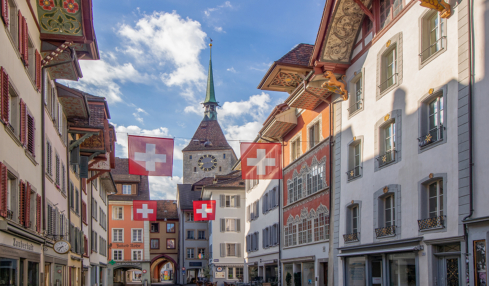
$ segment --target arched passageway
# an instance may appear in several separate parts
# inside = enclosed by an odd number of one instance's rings
[[[163,282],[167,282],[172,284],[176,284],[176,276],[175,271],[178,267],[174,260],[170,257],[165,255],[161,255],[152,259],[150,268],[151,270],[151,277],[152,283]]]
[[[113,285],[116,286],[123,286],[128,284],[126,283],[136,283],[141,282],[142,273],[142,269],[141,267],[133,266],[122,266],[114,268],[113,273]]]

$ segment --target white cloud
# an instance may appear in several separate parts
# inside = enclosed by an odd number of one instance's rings
[[[227,71],[234,73],[236,73],[236,69],[235,71],[234,67],[230,67],[232,68],[228,68]]]
[[[238,157],[240,157],[240,151],[239,140],[251,142],[255,139],[259,131],[263,126],[261,121],[256,121],[252,122],[248,122],[243,125],[232,125],[224,127],[226,139],[231,140],[237,140],[239,141],[228,141],[228,142],[234,150]]]
[[[176,199],[177,184],[181,184],[183,181],[182,177],[177,176],[169,177],[163,177],[149,176],[150,191],[150,195],[152,200],[159,200],[163,199],[172,200]]]
[[[268,63],[262,63],[256,64],[250,67],[248,69],[255,70],[263,72],[267,71],[269,68],[273,63],[274,62],[270,62]]]
[[[150,15],[145,15],[133,25],[123,24],[119,27],[118,34],[124,38],[125,44],[123,48],[124,53],[134,56],[139,64],[147,66],[157,62],[159,66],[164,66],[165,70],[160,75],[160,79],[168,86],[177,86],[188,89],[189,85],[204,90],[206,77],[204,67],[200,64],[199,57],[200,51],[206,48],[205,39],[207,35],[202,31],[200,23],[189,18],[184,19],[174,11],[173,13],[159,12],[154,12]]]
[[[144,109],[140,108],[136,108],[136,111],[139,113],[143,113],[148,114]]]
[[[253,95],[247,101],[231,102],[225,102],[222,106],[218,113],[221,118],[232,117],[238,118],[244,115],[250,115],[254,120],[259,120],[263,118],[265,114],[270,108],[269,102],[271,101],[269,94],[262,92],[261,94]]]
[[[231,5],[230,1],[227,1],[223,3],[224,4],[218,6],[214,8],[209,8],[204,11],[204,14],[208,17],[210,17],[212,12],[218,11],[219,10],[223,8],[235,8]]]
[[[143,118],[138,114],[140,113],[133,113],[133,115],[137,121],[141,123],[142,125],[144,122]]]
[[[214,30],[220,33],[224,32],[224,33],[226,32],[222,30],[224,29],[221,27],[216,27],[218,26],[214,27]]]

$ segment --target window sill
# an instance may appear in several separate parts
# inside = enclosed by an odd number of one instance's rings
[[[444,138],[435,142],[433,142],[429,144],[425,145],[421,147],[420,148],[418,144],[418,152],[421,153],[422,153],[438,146],[445,143],[446,141],[446,137],[444,137]]]
[[[357,176],[349,179],[347,179],[347,183],[349,183],[357,180],[362,178],[364,176],[361,174]]]
[[[17,135],[9,128],[9,124],[5,124],[4,122],[4,127],[5,130],[13,140],[18,146],[22,146],[22,144],[19,139]],[[1,121],[2,122],[3,124],[3,121]]]
[[[447,50],[446,45],[446,43],[447,41],[445,37],[445,41],[441,40],[445,43],[445,47],[436,52],[430,56],[426,59],[422,61],[420,58],[419,69],[420,70],[430,63],[432,61],[435,59]]]
[[[282,249],[291,249],[299,247],[307,246],[312,245],[323,243],[325,243],[329,242],[329,239],[324,239],[326,240],[322,240],[314,242],[307,243],[303,244],[299,244],[291,246],[287,246]]]
[[[50,182],[54,184],[54,181],[50,174],[46,172],[45,175],[45,176]]]
[[[427,232],[432,231],[441,230],[445,229],[445,226],[436,226],[438,227],[426,228],[428,229],[419,230],[419,232]]]
[[[36,166],[38,165],[37,161],[36,161],[34,156],[26,149],[25,152],[26,156],[30,159],[32,163]]]
[[[390,235],[386,235],[378,237],[375,238],[377,239],[382,239],[391,238],[396,236],[396,234],[392,234]]]
[[[376,99],[377,101],[384,97],[387,94],[396,88],[400,85],[398,79],[396,79],[396,83],[391,85],[384,90],[382,91],[381,92],[379,87],[376,87],[380,90],[377,92],[379,92]]]

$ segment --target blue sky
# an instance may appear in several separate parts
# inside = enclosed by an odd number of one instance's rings
[[[181,182],[182,169],[181,150],[192,136],[203,116],[203,111],[200,102],[204,100],[209,58],[209,38],[213,39],[213,65],[216,97],[222,107],[218,111],[218,119],[228,140],[253,140],[265,119],[276,104],[283,102],[287,94],[257,90],[257,86],[272,62],[278,59],[299,43],[314,43],[325,2],[321,0],[297,1],[259,1],[255,0],[237,1],[167,0],[93,0],[94,23],[101,57],[101,61],[80,61],[84,77],[78,82],[65,82],[71,86],[79,88],[93,94],[106,97],[109,103],[112,124],[116,125],[118,142],[116,156],[127,157],[127,133],[154,136],[176,137],[175,146],[174,177],[150,177],[152,199],[175,199],[176,184]],[[230,141],[238,155],[238,141]]]

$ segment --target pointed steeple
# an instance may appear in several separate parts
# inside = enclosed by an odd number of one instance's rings
[[[210,45],[209,43],[210,49],[210,55],[209,66],[207,86],[206,95],[205,101],[203,103],[205,111],[204,112],[204,119],[205,121],[212,120],[217,120],[217,111],[218,103],[215,98],[214,84],[213,80],[212,61],[212,39]]]
[[[207,84],[206,97],[204,103],[217,103],[216,99],[215,98],[214,84],[213,80],[212,61],[212,43],[209,44],[210,48],[210,54],[209,67]]]

